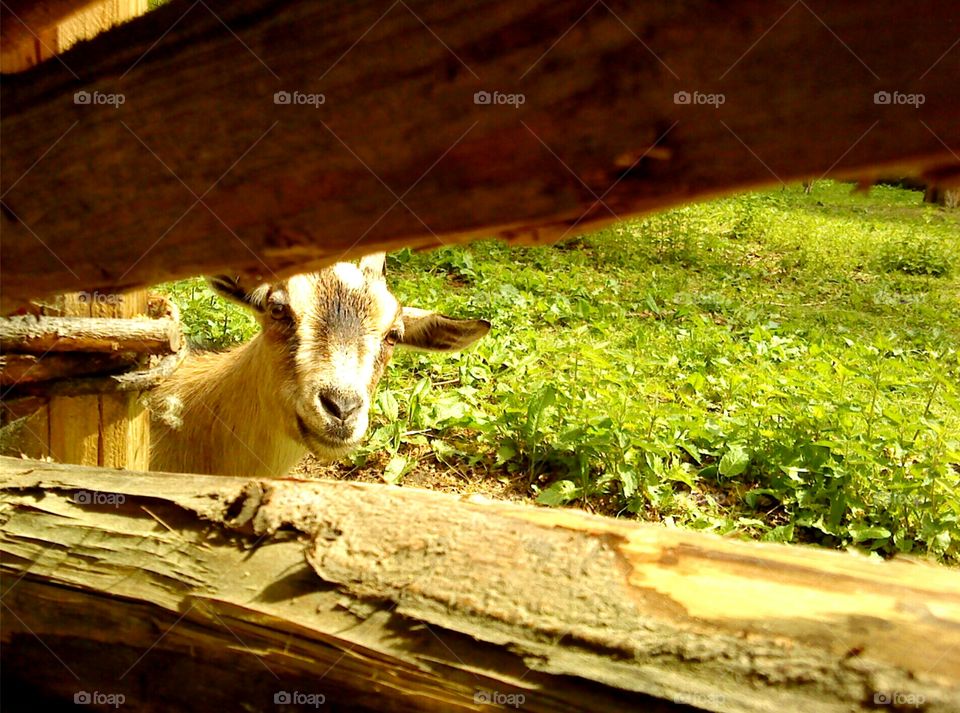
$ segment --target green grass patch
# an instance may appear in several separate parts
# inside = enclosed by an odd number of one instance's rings
[[[552,247],[520,249],[489,242],[425,253],[401,251],[390,256],[388,266],[393,289],[403,302],[462,316],[483,316],[495,324],[492,333],[463,356],[398,352],[378,395],[369,441],[353,458],[360,465],[378,451],[387,451],[388,478],[398,482],[415,463],[407,454],[428,449],[439,462],[500,478],[523,478],[540,503],[569,504],[696,529],[787,542],[814,542],[835,547],[854,545],[884,554],[919,553],[956,563],[960,557],[960,281],[957,277],[960,225],[958,213],[923,205],[921,194],[884,186],[856,195],[848,185],[822,181],[806,196],[799,187],[718,200],[623,223]],[[253,322],[232,307],[226,309],[193,280],[172,287],[191,336],[209,344],[227,344],[250,335]]]

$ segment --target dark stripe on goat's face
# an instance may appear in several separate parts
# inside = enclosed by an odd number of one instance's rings
[[[367,291],[354,289],[342,283],[334,274],[330,280],[322,280],[318,286],[318,297],[315,317],[318,321],[317,332],[325,334],[329,340],[341,343],[359,344],[367,334],[376,329],[375,321],[370,318],[373,306],[371,298]]]
[[[399,306],[379,275],[373,276],[349,264],[339,264],[317,273],[290,278],[287,289],[291,310],[296,319],[297,371],[305,391],[318,384],[364,391],[371,396],[390,356],[383,351],[383,337],[395,321]]]

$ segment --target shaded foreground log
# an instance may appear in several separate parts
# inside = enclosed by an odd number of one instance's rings
[[[117,290],[230,267],[267,276],[302,271],[371,250],[461,242],[492,235],[519,241],[552,240],[611,220],[726,192],[804,178],[915,175],[946,187],[960,178],[957,78],[956,2],[935,1],[918,8],[896,0],[830,2],[608,2],[586,7],[579,0],[527,0],[282,3],[272,0],[174,0],[167,5],[2,83],[4,240],[0,246],[4,310],[46,293],[84,289]]]
[[[960,572],[909,562],[886,562],[816,549],[744,542],[591,516],[577,511],[540,509],[415,490],[323,481],[255,481],[226,477],[135,473],[2,458],[0,479],[3,669],[8,679],[70,698],[79,691],[123,694],[128,710],[232,709],[275,710],[274,697],[286,691],[379,710],[484,710],[484,700],[523,701],[523,710],[673,710],[677,702],[715,711],[844,711],[873,708],[876,695],[912,696],[934,712],[960,709]]]

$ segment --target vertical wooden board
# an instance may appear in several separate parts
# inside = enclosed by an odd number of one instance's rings
[[[147,0],[104,0],[86,7],[60,23],[57,28],[60,52],[65,51],[77,42],[91,38],[102,32],[107,30],[116,25],[146,12],[147,8]]]
[[[101,442],[100,449],[100,466],[111,467],[149,470],[149,419],[147,411],[140,402],[138,393],[121,393],[100,395]]]
[[[94,395],[74,397],[57,397],[50,400],[49,412],[50,454],[57,461],[81,465],[98,465],[99,457],[100,425],[100,411],[99,396]]]
[[[130,469],[149,469],[149,415],[140,403],[140,393],[121,393],[117,394],[102,394],[100,398],[101,420],[101,438],[100,464],[105,467],[120,467]],[[106,294],[94,293],[87,296],[90,303],[91,316],[121,318],[132,317],[147,313],[148,290],[139,290],[120,294]]]
[[[26,70],[51,57],[59,52],[57,27],[46,27],[38,30],[31,36],[27,42],[19,43],[14,46],[0,48],[0,69],[5,73],[12,73]]]
[[[129,395],[131,400],[126,445],[126,469],[149,470],[151,441],[150,436],[150,415],[141,399],[142,393],[138,392]]]
[[[49,456],[57,461],[82,465],[98,465],[100,432],[99,413],[100,409],[98,395],[77,397],[51,397],[48,408],[48,422]],[[64,316],[74,316],[87,317],[91,316],[91,302],[87,293],[71,293],[59,296],[56,300],[54,309]]]

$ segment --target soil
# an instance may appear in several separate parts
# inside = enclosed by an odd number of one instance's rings
[[[514,502],[534,503],[535,497],[524,474],[514,475],[506,473],[489,473],[440,463],[430,453],[418,454],[406,452],[407,457],[417,457],[417,464],[401,478],[399,485],[427,489],[464,495],[482,495],[486,497]],[[323,464],[312,455],[308,455],[292,470],[292,475],[313,478],[323,478],[359,482],[384,483],[382,475],[388,459],[387,454],[375,454],[362,466],[354,466],[348,463]]]
[[[472,468],[462,463],[446,463],[439,461],[428,447],[407,447],[402,448],[402,455],[417,462],[401,479],[396,485],[427,489],[461,495],[477,495],[510,502],[536,505],[536,493],[526,473],[511,473],[503,469],[494,469],[481,465]],[[299,477],[373,483],[384,483],[383,474],[390,456],[385,452],[378,452],[371,455],[361,467],[346,463],[323,464],[312,455],[305,456],[290,474]],[[588,499],[570,503],[570,507],[613,517],[625,515],[622,505],[615,497],[595,495]],[[537,477],[538,488],[546,488],[555,477],[545,473]]]

